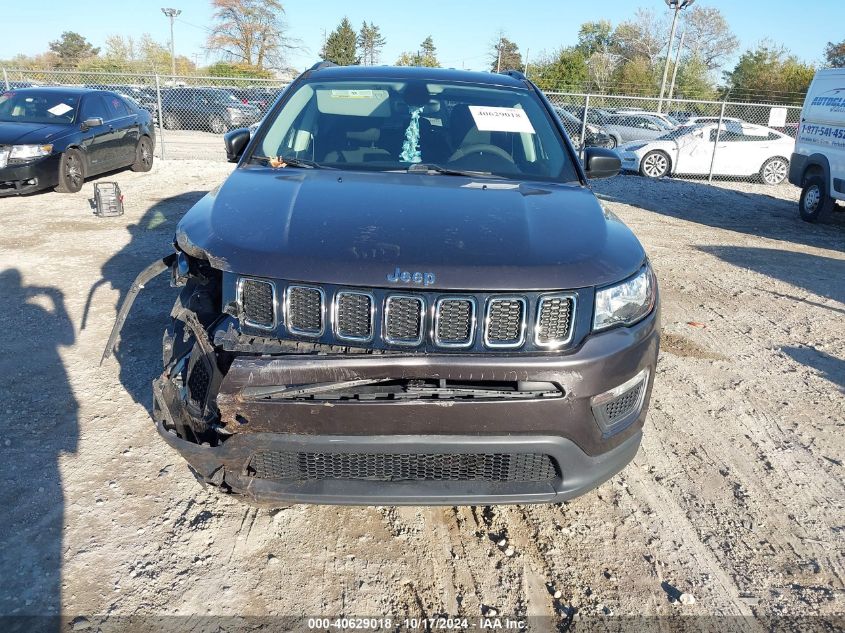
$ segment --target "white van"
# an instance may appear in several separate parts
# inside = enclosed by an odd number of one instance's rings
[[[815,222],[829,215],[837,200],[845,200],[845,68],[820,70],[816,73],[808,91],[802,111],[794,152],[791,158],[789,177],[791,183],[802,188],[799,204],[800,215],[806,221]]]

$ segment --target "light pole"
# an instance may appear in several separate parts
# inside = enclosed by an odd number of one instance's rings
[[[181,13],[181,10],[170,8],[162,8],[161,10],[170,20],[170,27],[171,37],[170,39],[172,76],[174,83],[176,74],[175,57],[174,28],[174,18],[178,17]]]
[[[674,10],[670,36],[664,68],[661,85],[658,108],[658,112],[662,112],[663,101],[671,56],[672,46],[674,39],[676,28],[678,15],[681,10],[691,5],[696,0],[664,0],[669,7]]]

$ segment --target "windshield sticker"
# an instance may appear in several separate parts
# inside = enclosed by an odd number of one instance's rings
[[[332,98],[357,99],[370,99],[374,98],[374,90],[363,90],[349,89],[345,90],[337,89],[332,89],[331,94]]]
[[[46,111],[55,116],[61,116],[65,114],[74,108],[64,103],[61,103],[49,109]]]
[[[535,134],[535,130],[525,111],[519,108],[492,107],[482,106],[468,106],[478,131],[517,132]]]

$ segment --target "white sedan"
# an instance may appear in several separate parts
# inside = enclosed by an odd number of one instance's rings
[[[726,121],[718,131],[718,124],[707,124],[679,128],[649,142],[639,141],[626,144],[618,148],[624,170],[635,171],[647,177],[656,178],[672,175],[708,175],[712,164],[713,174],[719,176],[745,177],[758,176],[765,184],[774,185],[781,183],[787,176],[790,156],[793,150],[795,141],[790,137],[770,128],[739,121]]]

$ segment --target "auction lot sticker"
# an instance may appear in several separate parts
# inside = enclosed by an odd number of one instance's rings
[[[533,126],[525,111],[519,108],[476,106],[468,106],[478,131],[496,131],[500,132],[535,133]]]

